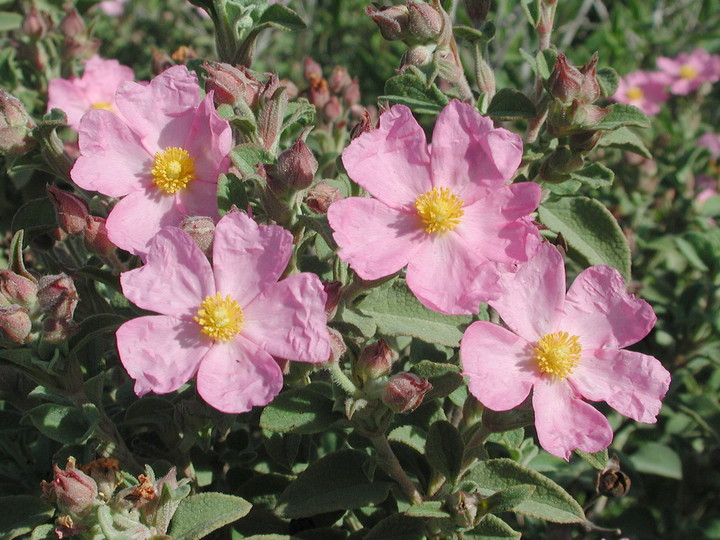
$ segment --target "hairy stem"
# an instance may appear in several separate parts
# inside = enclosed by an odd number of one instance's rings
[[[378,464],[382,470],[395,480],[403,492],[412,504],[417,504],[422,502],[423,498],[421,494],[407,475],[403,469],[389,444],[386,435],[382,434],[370,438],[378,454]]]

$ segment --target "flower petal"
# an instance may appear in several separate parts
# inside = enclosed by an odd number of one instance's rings
[[[224,295],[229,294],[244,308],[268,285],[277,281],[287,265],[291,254],[293,241],[291,233],[279,226],[260,226],[244,212],[230,212],[223,217],[216,227],[213,246],[213,265],[217,290]]]
[[[282,373],[277,363],[269,354],[240,336],[228,342],[216,342],[202,360],[197,376],[197,391],[208,404],[225,413],[240,413],[249,411],[252,407],[266,405],[282,390],[283,380]]]
[[[233,146],[232,139],[232,132],[228,121],[219,117],[214,107],[212,91],[206,95],[195,112],[192,126],[186,135],[183,147],[193,156],[197,181],[208,182],[216,185],[220,173],[227,172],[230,162],[228,155]]]
[[[317,276],[308,272],[290,276],[279,283],[269,285],[252,303],[244,307],[244,325],[242,335],[273,356],[290,360],[310,362],[326,362],[330,355],[330,345],[325,310],[326,294]]]
[[[607,266],[593,266],[580,273],[568,291],[564,306],[564,312],[559,329],[578,336],[583,347],[587,349],[597,349],[601,348],[618,349],[638,342],[648,334],[656,322],[656,317],[651,306],[646,302],[626,292],[625,282],[617,270]]]
[[[174,194],[177,207],[179,212],[184,216],[203,216],[208,217],[216,221],[218,218],[217,183],[213,183],[202,181],[195,179],[188,184],[185,188],[178,191]]]
[[[327,216],[330,224],[334,231],[333,237],[340,247],[338,254],[341,259],[349,264],[361,278],[368,280],[378,279],[392,274],[402,269],[420,248],[425,236],[417,214],[399,211],[377,200],[366,198],[352,197],[337,201],[330,206]]]
[[[68,125],[78,131],[81,118],[90,108],[91,104],[86,96],[84,91],[77,85],[77,79],[69,79],[55,78],[50,81],[48,85],[48,97],[47,112],[49,112],[54,108],[60,109],[66,113]]]
[[[418,196],[432,189],[430,166],[430,158],[424,132],[412,115],[410,109],[401,105],[397,105],[381,115],[378,129],[364,134],[354,140],[343,152],[342,159],[350,178],[382,202],[394,208],[413,206]]]
[[[604,401],[620,413],[637,421],[654,424],[662,405],[661,401],[669,388],[670,374],[656,358],[633,351],[597,349],[586,353],[574,372],[568,379],[583,397],[592,401]]]
[[[464,375],[469,377],[468,389],[487,408],[497,411],[509,410],[521,404],[527,397],[535,381],[538,377],[536,368],[532,364],[532,345],[522,338],[498,325],[483,321],[476,321],[467,328],[460,344],[460,353]]]
[[[151,391],[159,394],[171,392],[176,390],[194,376],[203,356],[209,349],[212,343],[199,332],[197,324],[172,317],[162,316],[147,316],[133,319],[123,324],[116,332],[118,350],[121,361],[128,373],[135,381],[135,393],[141,396]]]
[[[215,285],[211,267],[206,258],[189,235],[176,228],[171,227],[162,230],[154,238],[150,246],[144,266],[121,274],[120,278],[123,292],[127,298],[141,308],[172,316],[192,320],[205,296],[215,295]]]
[[[613,438],[613,432],[606,418],[593,407],[575,396],[570,385],[564,381],[555,381],[549,377],[544,377],[535,384],[533,394],[533,406],[535,413],[535,425],[540,445],[549,453],[567,460],[575,449],[588,453],[595,453],[609,446]]]

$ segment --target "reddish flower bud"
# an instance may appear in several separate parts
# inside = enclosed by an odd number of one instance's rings
[[[7,269],[0,270],[0,294],[12,304],[17,304],[24,307],[30,308],[36,303],[38,288],[37,283],[31,279],[20,275]]]
[[[332,328],[328,327],[328,331],[330,340],[330,347],[331,351],[330,356],[328,360],[329,363],[337,363],[347,350],[342,334],[336,330]]]
[[[414,45],[407,50],[403,55],[401,60],[401,64],[399,71],[403,72],[410,66],[424,67],[428,65],[432,62],[433,54],[436,45]]]
[[[432,5],[424,2],[416,2],[410,1],[408,4],[408,17],[409,33],[412,38],[422,43],[432,43],[437,42],[443,33],[445,22],[443,14]]]
[[[293,100],[298,97],[299,93],[299,89],[295,83],[288,79],[281,79],[279,82],[280,86],[285,87],[287,96],[289,100]]]
[[[87,58],[92,56],[97,53],[100,46],[100,40],[95,38],[91,39],[84,38],[78,39],[69,36],[63,42],[61,55],[64,59],[69,60],[79,58]]]
[[[313,212],[320,214],[326,214],[328,209],[331,204],[343,197],[339,190],[325,183],[321,182],[311,188],[305,197],[304,201]]]
[[[337,306],[341,297],[342,291],[342,283],[338,281],[323,281],[322,284],[327,297],[325,305],[325,311],[329,321],[335,315]]]
[[[184,218],[180,225],[181,229],[190,235],[206,256],[210,256],[212,252],[212,247],[214,238],[215,224],[213,220],[209,217],[203,216],[190,216]]]
[[[579,69],[583,76],[583,79],[581,87],[577,97],[578,100],[586,104],[591,104],[601,97],[602,92],[596,77],[596,68],[598,61],[598,55],[596,52],[589,62]]]
[[[425,395],[432,389],[432,385],[425,379],[412,373],[402,372],[391,377],[384,388],[381,399],[383,403],[395,413],[407,413],[416,409],[422,402]]]
[[[314,176],[318,169],[318,163],[312,152],[302,139],[298,139],[291,148],[281,153],[278,157],[277,172],[284,183],[288,186],[295,190],[301,190],[309,187],[312,183]]]
[[[331,122],[335,120],[341,116],[343,111],[342,106],[337,96],[332,95],[328,101],[323,108],[323,113],[326,119]]]
[[[264,148],[272,152],[276,152],[281,134],[286,111],[287,111],[288,101],[287,95],[284,88],[277,88],[272,96],[266,100],[258,119],[258,133],[262,141]],[[278,84],[277,76],[273,76],[266,86],[267,88]]]
[[[68,320],[59,320],[51,317],[47,317],[43,321],[42,335],[44,340],[51,343],[58,343],[64,341],[75,334],[79,329],[78,325]]]
[[[330,98],[330,92],[326,79],[320,78],[313,81],[309,89],[309,101],[321,111]]]
[[[547,82],[549,93],[564,104],[569,105],[577,96],[580,91],[584,78],[583,74],[576,68],[568,63],[566,56],[563,54],[558,54],[554,68]]]
[[[310,57],[306,57],[304,60],[304,79],[312,85],[315,81],[323,78],[322,74],[322,70],[321,66]]]
[[[391,41],[402,40],[407,37],[409,29],[409,24],[408,17],[409,11],[407,6],[401,5],[377,8],[369,6],[364,10],[368,16],[370,16],[377,25],[384,39]]]
[[[329,80],[331,91],[338,95],[342,94],[345,88],[351,84],[352,80],[346,68],[342,66],[335,66]]]
[[[88,513],[93,506],[100,501],[97,500],[98,490],[97,485],[93,479],[78,469],[74,468],[74,461],[71,457],[65,470],[60,470],[55,464],[54,469],[54,479],[52,483],[58,506],[60,510],[75,516],[82,516]]]
[[[70,234],[77,234],[82,233],[85,229],[86,223],[86,219],[89,215],[89,207],[86,201],[80,197],[74,194],[51,185],[47,185],[48,196],[55,207],[58,223],[63,230]]]
[[[361,96],[359,82],[355,77],[345,89],[342,95],[342,99],[346,105],[351,106],[359,103]]]
[[[73,38],[78,35],[84,33],[86,27],[84,21],[75,7],[66,10],[66,14],[59,24],[59,28],[62,34],[67,38]]]
[[[68,320],[72,319],[78,300],[77,292],[73,280],[67,275],[62,273],[60,274],[41,277],[38,283],[38,299],[42,311],[51,317],[62,320]]]
[[[35,139],[31,137],[31,132],[35,124],[23,105],[18,99],[2,90],[0,90],[0,154],[7,155],[20,155],[26,153],[34,147],[36,143]]]
[[[367,382],[389,375],[391,371],[393,363],[397,360],[397,354],[389,347],[384,339],[380,340],[363,348],[358,358],[353,367],[353,373],[357,380],[364,384]]]
[[[361,118],[359,122],[352,129],[350,133],[350,139],[353,140],[363,134],[369,132],[374,131],[376,127],[369,112],[365,109]]]
[[[206,91],[214,91],[214,100],[216,104],[226,104],[234,106],[241,102],[246,103],[250,108],[254,108],[257,104],[259,96],[263,86],[261,82],[257,79],[243,66],[235,67],[225,63],[215,62],[204,62],[203,67],[207,73],[206,86]]]
[[[84,244],[88,250],[102,257],[106,257],[115,252],[116,246],[109,240],[106,224],[106,219],[96,216],[87,216],[86,221],[86,226],[84,230]]]
[[[23,20],[22,25],[22,31],[33,40],[39,40],[45,36],[50,26],[50,21],[46,15],[38,11],[35,6],[31,6],[29,11]]]
[[[488,14],[491,2],[490,0],[464,0],[465,9],[474,26],[479,27],[485,20]]]
[[[32,322],[27,308],[17,305],[11,305],[7,307],[0,307],[0,337],[11,342],[21,344],[25,344],[32,330]]]

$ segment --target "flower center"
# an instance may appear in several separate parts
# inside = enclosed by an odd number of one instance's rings
[[[214,296],[207,296],[200,306],[194,319],[201,327],[201,332],[216,340],[227,341],[237,334],[242,328],[243,316],[243,312],[238,302],[228,295],[223,298],[221,293],[218,293]]]
[[[582,351],[582,347],[578,341],[578,336],[571,336],[566,332],[561,331],[551,334],[547,334],[542,337],[534,348],[535,359],[539,368],[542,372],[561,379],[564,379],[573,372],[580,361],[580,356]]]
[[[637,87],[632,87],[628,89],[626,93],[626,97],[631,100],[639,100],[643,99],[644,95],[644,93],[641,88]]]
[[[685,64],[680,67],[679,74],[681,78],[686,79],[692,79],[697,78],[698,72],[697,68],[687,64]]]
[[[454,230],[460,223],[460,219],[464,214],[462,207],[464,202],[448,188],[444,187],[436,187],[424,194],[418,196],[415,202],[415,206],[422,221],[425,227],[426,232],[430,233],[437,232],[446,232]]]
[[[153,168],[150,170],[153,177],[153,182],[162,190],[169,194],[172,194],[181,189],[185,188],[189,182],[195,178],[194,160],[185,149],[177,147],[169,147],[162,152],[155,153]]]
[[[111,103],[107,101],[99,101],[97,102],[96,102],[91,105],[91,109],[98,109],[107,110],[113,112],[114,112],[113,108]]]

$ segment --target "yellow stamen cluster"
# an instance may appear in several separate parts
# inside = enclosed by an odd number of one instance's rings
[[[696,67],[686,64],[685,64],[680,67],[679,74],[681,78],[690,80],[696,78],[699,72]]]
[[[428,233],[453,231],[460,223],[460,219],[464,215],[463,206],[464,202],[448,188],[444,187],[434,187],[433,189],[417,197],[415,206],[422,221]]]
[[[91,109],[96,109],[107,110],[113,112],[114,112],[114,110],[111,103],[107,101],[99,101],[97,102],[96,102],[91,105]]]
[[[561,379],[564,379],[574,371],[580,360],[582,348],[578,340],[578,336],[572,336],[562,330],[551,334],[547,334],[542,337],[534,348],[535,359],[539,368],[542,372]]]
[[[185,149],[177,147],[168,147],[162,152],[155,153],[153,166],[151,173],[153,177],[153,181],[160,189],[169,194],[172,194],[181,189],[185,188],[195,177],[194,159],[190,155]]]
[[[207,296],[200,306],[194,319],[201,327],[201,332],[216,340],[223,341],[227,341],[237,334],[242,328],[242,323],[244,319],[242,309],[238,302],[228,295],[223,298],[222,293],[218,293],[214,296]]]
[[[630,87],[626,92],[626,97],[631,100],[639,100],[643,99],[644,95],[644,93],[641,88],[637,87]]]

